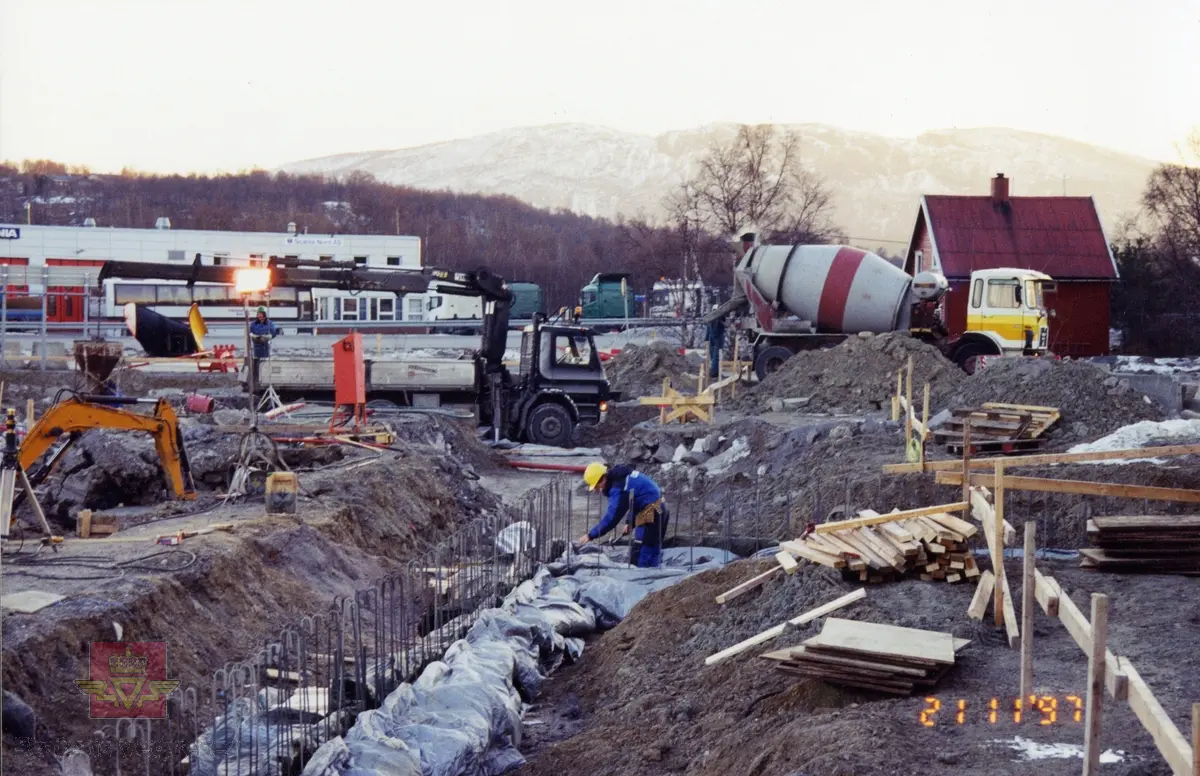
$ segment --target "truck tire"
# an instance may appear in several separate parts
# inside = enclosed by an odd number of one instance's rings
[[[755,374],[760,382],[783,365],[793,354],[790,349],[780,346],[772,346],[764,349],[756,356],[754,363]]]
[[[529,415],[526,422],[526,437],[533,443],[558,447],[563,447],[568,444],[574,431],[574,423],[568,410],[559,404],[552,402],[545,402],[535,407]]]
[[[977,342],[967,342],[954,350],[953,359],[956,365],[969,375],[974,375],[977,364],[979,356],[994,355],[995,350]]]

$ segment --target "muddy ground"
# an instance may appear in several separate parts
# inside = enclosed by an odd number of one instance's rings
[[[73,682],[85,674],[88,641],[124,639],[167,640],[172,674],[190,684],[227,661],[246,658],[283,626],[377,580],[473,517],[506,509],[550,474],[516,472],[479,444],[472,430],[444,420],[398,424],[396,448],[378,454],[346,447],[295,461],[306,496],[296,517],[265,517],[261,502],[234,508],[215,506],[225,484],[218,476],[235,436],[212,418],[188,418],[185,431],[212,474],[195,503],[137,501],[112,469],[153,470],[155,456],[142,442],[96,441],[74,460],[87,487],[51,482],[46,491],[67,527],[89,499],[147,505],[125,522],[115,542],[69,541],[48,564],[32,556],[33,541],[5,545],[3,592],[32,589],[63,593],[69,598],[33,615],[4,615],[3,684],[27,700],[43,720],[39,735],[64,745],[94,735],[85,699]],[[933,729],[919,725],[920,699],[891,699],[786,677],[752,656],[707,669],[703,657],[853,588],[836,574],[810,565],[722,608],[712,598],[768,566],[748,560],[647,597],[618,628],[591,642],[582,662],[557,674],[530,712],[523,748],[532,761],[521,773],[744,774],[1076,773],[1079,761],[1020,762],[999,740],[1022,736],[1041,742],[1082,742],[1082,727],[1063,713],[1055,725],[1014,724],[1003,714],[993,726],[982,711],[958,724],[945,711]],[[929,475],[884,476],[882,465],[904,461],[904,431],[880,412],[906,345],[863,340],[855,348],[868,348],[892,376],[869,375],[826,355],[819,380],[797,371],[776,396],[791,398],[801,384],[822,390],[824,415],[759,411],[770,402],[769,380],[741,405],[724,405],[713,426],[657,427],[655,409],[617,403],[603,426],[581,432],[580,445],[604,447],[608,461],[632,461],[664,483],[672,510],[672,538],[720,543],[723,537],[793,538],[809,523],[865,508],[883,510],[957,500],[958,488],[935,485]],[[1200,579],[1101,575],[1046,560],[1040,567],[1055,575],[1085,612],[1090,591],[1111,593],[1110,638],[1116,652],[1129,656],[1182,729],[1190,702],[1200,698]],[[993,697],[1009,700],[1017,693],[1017,656],[994,630],[965,618],[972,587],[907,581],[869,588],[867,600],[843,611],[842,616],[951,631],[974,640],[936,694],[949,709],[960,699],[977,712]],[[962,399],[1062,403],[1064,419],[1047,444],[1048,452],[1097,438],[1131,420],[1162,413],[1093,370],[1042,366],[999,369],[988,379],[945,374],[944,407]],[[1042,546],[1080,547],[1087,516],[1156,505],[1036,494],[1009,494],[1009,518],[1038,520]],[[1083,695],[1086,660],[1059,623],[1038,615],[1037,692],[1053,696]],[[1167,465],[1077,466],[1021,471],[1032,475],[1200,488],[1195,459],[1174,459]],[[1109,703],[1104,745],[1129,752],[1109,773],[1155,775],[1168,772],[1126,706]],[[133,374],[120,384],[127,394],[199,389],[217,396],[223,419],[240,422],[233,376]],[[41,411],[70,377],[34,371],[4,374],[6,405],[37,399]],[[628,358],[623,380],[682,373],[695,366],[666,351]],[[4,755],[13,772],[51,773],[52,761],[6,737]],[[235,531],[190,539],[177,549],[153,545],[154,535],[234,521]],[[868,389],[849,403],[858,414],[842,416],[845,373]],[[575,500],[581,531],[602,506],[597,498]],[[785,635],[777,644],[793,643],[817,632],[814,625]]]
[[[920,712],[932,706],[922,697],[896,698],[788,676],[754,655],[802,641],[820,631],[820,622],[792,630],[768,645],[716,666],[704,667],[704,657],[855,588],[836,572],[811,565],[721,607],[713,597],[772,565],[768,562],[745,561],[694,578],[644,599],[624,622],[589,645],[583,660],[559,673],[533,708],[523,750],[531,762],[517,772],[534,776],[581,772],[627,776],[673,773],[720,776],[804,774],[811,776],[904,776],[915,773],[990,776],[997,773],[1064,776],[1080,772],[1080,760],[1023,761],[1004,742],[1018,736],[1038,742],[1082,744],[1083,725],[1075,721],[1069,696],[1086,697],[1086,658],[1059,622],[1038,613],[1035,619],[1035,688],[1039,696],[1054,696],[1061,707],[1054,724],[1040,725],[1046,714],[1014,724],[1010,710],[989,724],[987,707],[992,697],[1007,710],[1019,692],[1019,650],[1010,649],[991,623],[977,624],[965,616],[974,587],[912,581],[867,587],[867,598],[840,611],[837,616],[950,632],[973,641],[933,694],[943,704],[931,728],[921,725]],[[1200,580],[1178,577],[1100,575],[1079,569],[1072,563],[1041,561],[1038,567],[1057,578],[1081,609],[1087,612],[1092,591],[1110,595],[1109,642],[1115,653],[1128,656],[1181,730],[1189,730],[1190,706],[1200,695]],[[1105,747],[1125,752],[1123,763],[1103,766],[1105,774],[1163,776],[1170,772],[1127,705],[1106,698],[1102,739]],[[1011,579],[1020,579],[1020,562],[1005,566]],[[958,701],[966,701],[962,724],[956,720]]]

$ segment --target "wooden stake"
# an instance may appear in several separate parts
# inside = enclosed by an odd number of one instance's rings
[[[382,334],[377,332],[376,337],[376,345],[377,357],[382,358]]]
[[[926,445],[929,434],[930,391],[930,387],[929,383],[925,383],[924,388],[922,419],[921,426],[922,430],[920,460],[923,472],[926,455]]]
[[[1192,705],[1192,746],[1193,776],[1200,776],[1200,702]]]
[[[911,449],[912,435],[913,428],[912,427],[913,407],[912,402],[912,382],[913,358],[910,356],[907,363],[907,371],[905,389],[905,410],[906,452]]]
[[[34,399],[28,398],[26,404],[26,426],[27,432],[32,428],[35,422],[35,406]]]
[[[1083,776],[1099,776],[1101,746],[1099,741],[1104,687],[1107,626],[1108,598],[1102,594],[1092,594],[1091,616],[1092,638],[1089,658],[1087,700],[1085,726],[1084,757]]]
[[[1021,650],[1020,698],[1024,699],[1032,695],[1033,661],[1033,626],[1035,599],[1035,571],[1036,521],[1026,521],[1025,526],[1024,543],[1022,603]]]
[[[1004,540],[1004,485],[1003,481],[1004,473],[1004,463],[997,459],[995,466],[994,513],[995,513],[994,530],[995,542],[993,558],[993,566],[997,581],[994,591],[994,620],[997,627],[1003,626],[1004,581],[1005,573],[1003,560]]]
[[[902,392],[902,370],[897,370],[896,381],[896,390],[892,400],[892,421],[897,423],[900,419],[900,399]]]
[[[964,482],[963,483],[963,500],[970,504],[971,500],[970,494],[971,490],[969,480],[969,475],[971,464],[971,459],[970,455],[971,447],[971,423],[969,418],[964,419],[963,438],[963,458],[962,462]]]

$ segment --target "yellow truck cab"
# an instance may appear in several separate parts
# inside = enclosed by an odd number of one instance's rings
[[[1043,355],[1047,352],[1048,342],[1049,316],[1044,306],[1042,284],[1053,279],[1049,275],[1033,270],[1000,268],[974,271],[971,275],[971,284],[967,314],[967,329],[962,339],[972,338],[984,348],[983,340],[989,341],[992,347],[978,355]]]

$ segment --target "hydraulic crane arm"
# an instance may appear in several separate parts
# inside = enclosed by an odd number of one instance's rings
[[[267,267],[271,272],[271,286],[303,290],[321,288],[351,291],[380,291],[400,295],[426,292],[431,282],[439,282],[439,291],[452,295],[478,297],[484,302],[481,351],[488,372],[502,369],[513,295],[504,279],[482,268],[472,273],[439,268],[407,269],[374,269],[347,262],[329,262],[271,257]],[[167,265],[135,262],[107,261],[99,274],[100,281],[112,278],[179,280],[192,284],[198,282],[234,284],[239,267],[204,265],[198,255],[191,265]]]
[[[176,497],[182,499],[195,499],[196,495],[177,417],[171,405],[164,398],[156,401],[153,415],[144,415],[123,410],[109,405],[138,403],[137,399],[91,396],[71,397],[51,407],[31,428],[20,446],[18,455],[20,466],[28,472],[38,459],[57,443],[63,434],[77,434],[91,429],[102,428],[149,432],[153,437],[161,464]]]

